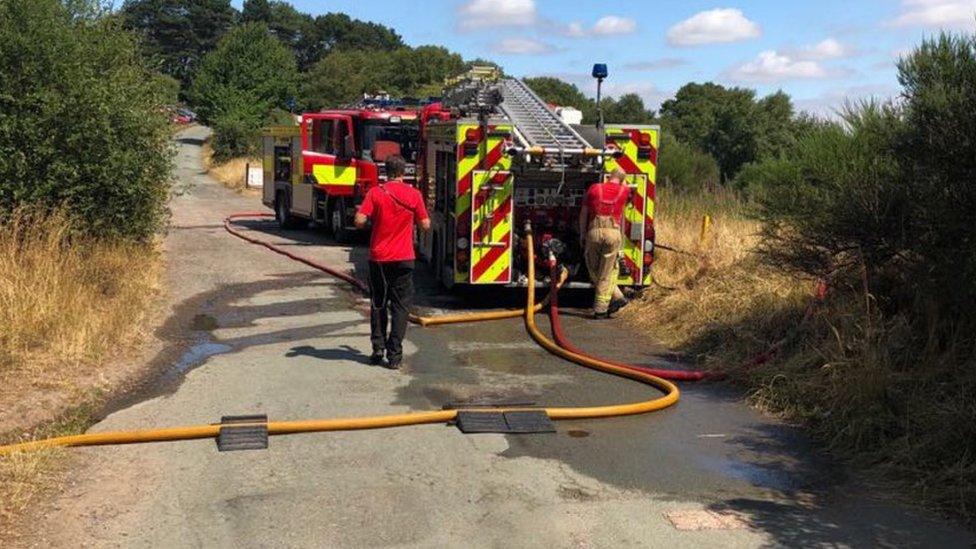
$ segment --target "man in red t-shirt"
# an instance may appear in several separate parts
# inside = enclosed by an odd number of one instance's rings
[[[621,229],[623,211],[630,198],[630,190],[624,183],[627,174],[618,168],[611,174],[608,182],[592,184],[588,189],[579,217],[579,229],[589,276],[595,288],[594,311],[594,318],[607,318],[627,303],[616,283],[619,268],[618,256],[622,241]]]
[[[372,220],[370,244],[369,278],[371,298],[371,313],[370,317],[372,352],[371,363],[382,364],[385,349],[388,368],[398,369],[402,360],[402,346],[413,296],[413,272],[415,256],[413,245],[413,231],[415,222],[425,231],[430,230],[430,221],[420,192],[401,181],[406,164],[402,157],[394,155],[386,159],[385,166],[387,181],[369,190],[355,218],[356,228],[365,228],[367,220]]]

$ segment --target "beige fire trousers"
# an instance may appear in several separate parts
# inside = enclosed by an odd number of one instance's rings
[[[593,219],[588,228],[585,240],[585,260],[591,281],[595,289],[594,312],[599,314],[606,313],[612,299],[622,299],[623,295],[616,283],[618,276],[618,255],[621,245],[621,231],[615,220],[608,216],[598,216]]]

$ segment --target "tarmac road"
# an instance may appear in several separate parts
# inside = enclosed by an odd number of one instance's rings
[[[970,546],[974,539],[969,532],[871,494],[843,469],[820,455],[798,431],[745,406],[740,394],[724,386],[684,384],[679,405],[654,415],[557,423],[558,433],[540,435],[462,435],[455,427],[432,425],[383,430],[273,437],[267,451],[217,453],[213,440],[76,450],[70,484],[56,500],[39,509],[28,544],[39,546],[213,547],[404,546],[528,547],[625,546],[750,547],[761,546]],[[225,190],[202,173],[198,147],[207,130],[193,127],[181,134],[178,170],[181,194],[173,200],[172,228],[166,242],[172,316],[156,333],[168,347],[154,362],[161,372],[148,391],[108,416],[91,431],[161,427],[216,422],[222,415],[265,413],[272,419],[322,418],[428,410],[458,399],[481,398],[583,405],[644,399],[648,387],[583,369],[550,356],[530,343],[519,320],[408,331],[406,368],[398,373],[367,365],[368,341],[367,303],[334,280],[225,233],[220,220],[234,211],[262,209],[257,198]],[[669,355],[649,341],[631,345],[634,336],[612,322],[596,324],[570,315],[566,330],[579,346],[605,356],[645,363],[667,364]],[[306,256],[363,270],[364,251],[334,245],[314,229],[280,233],[267,221],[243,225]],[[442,308],[458,304],[422,283],[421,302]],[[518,301],[511,293],[482,296],[481,301]]]

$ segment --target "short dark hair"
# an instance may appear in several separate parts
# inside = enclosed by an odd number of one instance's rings
[[[387,179],[394,179],[402,177],[405,171],[406,163],[402,157],[398,155],[391,155],[385,159],[385,170]]]

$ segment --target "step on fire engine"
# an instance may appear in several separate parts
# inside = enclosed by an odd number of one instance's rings
[[[608,124],[603,128],[568,124],[522,81],[477,74],[446,92],[441,102],[426,106],[421,113],[421,152],[417,179],[432,218],[432,231],[419,236],[420,254],[432,263],[436,276],[446,285],[525,285],[524,224],[531,222],[540,263],[538,272],[549,272],[542,264],[551,253],[571,271],[570,286],[589,285],[578,230],[578,217],[588,185],[601,180],[618,167],[624,170],[633,196],[624,213],[619,284],[629,286],[643,286],[651,283],[651,268],[654,258],[654,199],[659,127],[630,124]]]
[[[406,179],[413,181],[415,174],[419,140],[419,106],[413,106],[382,96],[368,96],[353,107],[302,114],[298,126],[279,126],[267,128],[262,137],[264,180],[263,203],[274,209],[278,223],[283,228],[294,228],[303,222],[314,221],[326,227],[339,242],[347,242],[354,232],[353,217],[366,192],[384,178],[380,164],[390,155],[401,155],[407,162]]]

